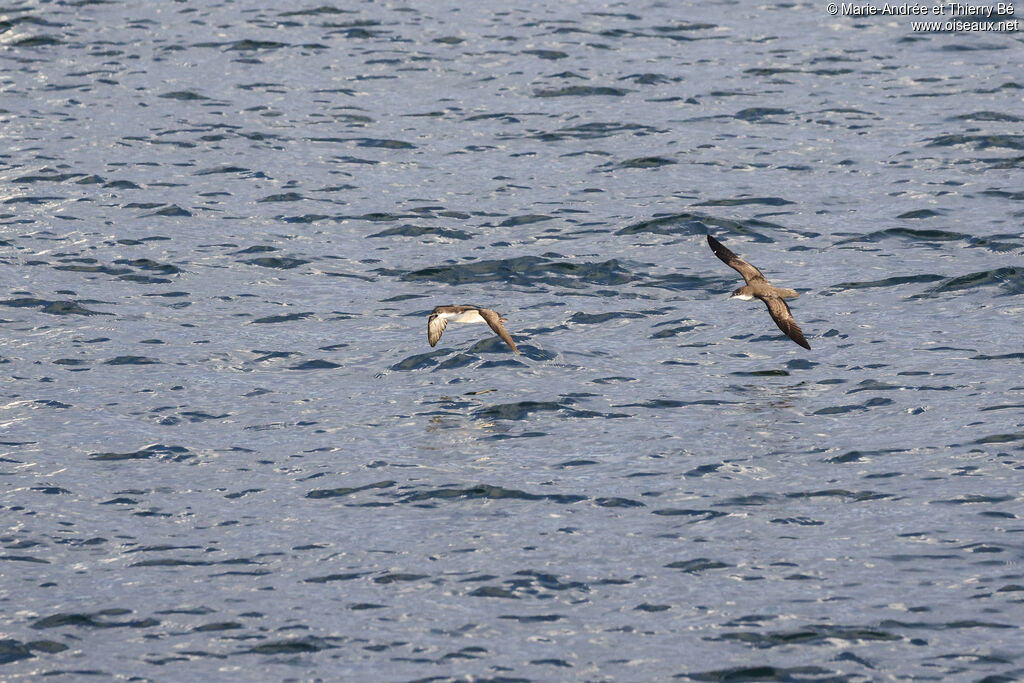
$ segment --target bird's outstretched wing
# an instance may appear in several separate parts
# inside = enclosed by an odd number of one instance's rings
[[[447,319],[445,315],[436,313],[432,313],[428,319],[428,340],[431,347],[435,346],[440,339],[447,325]]]
[[[479,313],[495,333],[510,346],[513,351],[518,355],[520,354],[514,341],[502,323],[502,319],[499,314],[492,310],[486,309],[478,309]]]
[[[788,337],[801,346],[809,350],[811,349],[801,330],[795,321],[788,306],[785,301],[777,296],[773,296],[760,297],[765,303],[770,314],[780,330],[784,332]]]
[[[743,260],[709,234],[707,240],[710,247],[716,256],[725,263],[740,273],[748,285],[757,280],[766,281],[765,277],[757,268]]]

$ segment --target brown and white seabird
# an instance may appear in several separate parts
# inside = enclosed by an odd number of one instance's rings
[[[431,347],[436,345],[449,322],[464,323],[487,323],[490,327],[500,338],[506,342],[517,355],[520,353],[514,341],[502,323],[507,320],[493,310],[469,305],[454,305],[450,306],[438,306],[434,308],[428,319],[428,340]]]
[[[809,350],[811,348],[793,317],[784,299],[798,297],[799,293],[793,289],[779,288],[771,285],[758,269],[740,258],[709,234],[707,240],[710,247],[718,258],[741,274],[746,282],[745,286],[735,290],[730,298],[750,301],[756,297],[765,303],[771,316],[781,331],[799,345]]]

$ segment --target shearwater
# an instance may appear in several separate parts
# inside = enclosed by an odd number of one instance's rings
[[[765,303],[771,316],[780,330],[796,343],[807,349],[811,348],[793,317],[784,299],[798,297],[799,293],[793,289],[779,288],[770,284],[762,273],[754,266],[741,259],[709,234],[707,240],[710,247],[717,257],[742,275],[747,284],[732,293],[730,299],[751,300],[756,297]]]
[[[436,306],[428,318],[428,340],[431,347],[436,345],[449,322],[464,323],[487,323],[496,334],[509,345],[516,354],[520,353],[514,341],[502,323],[507,320],[493,310],[469,305]]]

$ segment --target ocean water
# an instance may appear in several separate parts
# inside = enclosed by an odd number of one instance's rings
[[[816,3],[439,3],[11,3],[0,10],[0,447],[0,608],[0,677],[159,680],[829,680],[1016,680],[1024,676],[1024,527],[1021,489],[1024,436],[1022,40],[1018,32],[914,33],[908,17],[833,17]],[[807,352],[778,332],[761,303],[727,300],[742,280],[707,249],[707,233],[759,267],[774,284],[800,290],[790,307],[813,349]],[[499,310],[523,354],[516,357],[486,326],[450,325],[435,349],[426,342],[426,318],[433,306],[463,302]]]

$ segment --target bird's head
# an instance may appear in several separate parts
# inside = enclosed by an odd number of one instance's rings
[[[739,288],[731,293],[730,299],[737,299],[745,301],[751,301],[754,297],[750,294],[744,291],[744,288]]]

